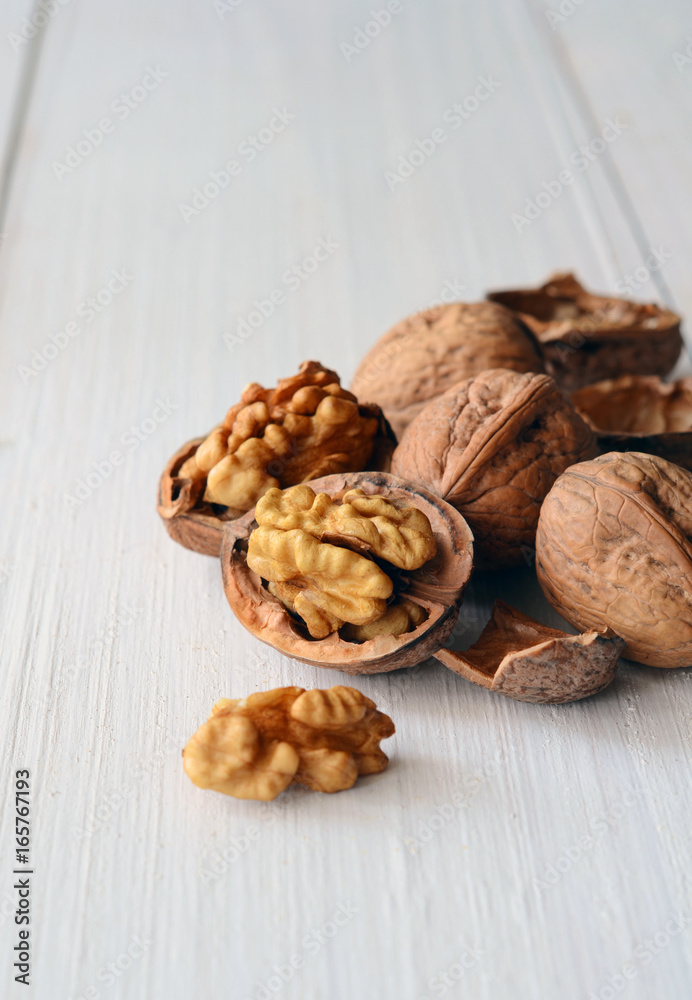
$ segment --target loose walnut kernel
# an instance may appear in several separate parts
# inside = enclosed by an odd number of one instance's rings
[[[306,690],[299,687],[290,687],[254,694],[242,700],[222,699],[214,705],[210,718],[189,741],[183,752],[185,772],[197,786],[245,799],[272,800],[291,784],[302,784],[314,790],[331,793],[352,787],[359,775],[378,773],[386,768],[388,759],[379,746],[381,740],[392,735],[396,729],[391,719],[377,710],[374,703],[353,687],[335,686],[328,690]]]
[[[381,496],[368,496],[360,488],[347,491],[340,506],[326,494],[317,494],[306,484],[284,491],[272,489],[256,504],[255,517],[258,526],[249,537],[247,563],[261,578],[275,585],[272,592],[293,612],[304,619],[312,638],[323,639],[347,622],[355,626],[367,626],[384,617],[394,587],[392,578],[369,557],[371,553],[395,567],[409,571],[418,569],[436,554],[436,545],[430,522],[418,508],[395,504]],[[396,635],[409,630],[411,617],[404,628],[373,633]],[[350,544],[359,551],[344,547]]]

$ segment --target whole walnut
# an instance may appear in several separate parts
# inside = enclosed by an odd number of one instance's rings
[[[594,435],[553,380],[548,375],[492,369],[460,383],[426,406],[404,433],[392,459],[392,474],[424,487],[457,508],[472,529],[479,568],[490,569],[523,564],[532,553],[541,503],[558,476],[570,465],[597,454]]]
[[[500,305],[488,302],[470,303],[457,302],[434,307],[410,316],[397,324],[378,341],[361,362],[352,381],[351,389],[360,398],[375,401],[381,406],[397,437],[422,409],[428,403],[462,380],[490,368],[503,368],[521,372],[543,372],[544,368],[539,348],[532,334],[522,320]]]
[[[623,656],[640,663],[658,667],[692,666],[692,473],[656,456],[639,452],[611,453],[574,466],[559,477],[543,503],[536,540],[536,565],[539,582],[551,605],[576,628],[608,627],[627,642]]]

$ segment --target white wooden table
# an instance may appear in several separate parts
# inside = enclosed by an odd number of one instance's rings
[[[20,36],[31,4],[5,0],[0,9],[0,195],[0,324],[2,367],[0,603],[3,773],[0,821],[0,995],[44,1000],[242,998],[417,1000],[436,997],[515,1000],[687,998],[692,989],[691,673],[628,667],[604,696],[562,708],[524,705],[487,694],[437,665],[353,681],[397,722],[389,770],[338,796],[292,791],[271,807],[201,792],[184,776],[179,751],[216,699],[287,684],[327,687],[345,677],[292,662],[254,641],[233,619],[221,590],[218,564],[172,544],[155,515],[154,498],[159,469],[181,442],[212,427],[250,379],[269,384],[316,357],[349,379],[362,353],[392,322],[444,295],[477,300],[488,288],[538,282],[555,268],[574,268],[591,287],[608,291],[631,275],[638,295],[692,313],[692,16],[685,0],[586,0],[547,7],[539,0],[400,0],[386,25],[373,23],[370,1],[47,0],[32,40]],[[14,983],[14,771],[32,774],[31,987]],[[462,611],[457,643],[462,649],[481,631],[497,584],[505,600],[554,623],[527,570],[476,580]],[[276,287],[287,299],[244,340],[237,326]],[[283,276],[321,241],[333,247],[318,269],[290,286]],[[402,183],[392,174],[437,128],[445,137]],[[542,190],[552,192],[547,206],[527,225],[517,219]],[[612,140],[588,160],[579,157],[610,121]],[[663,263],[648,275],[644,263],[656,249]],[[566,168],[574,182],[554,185]]]

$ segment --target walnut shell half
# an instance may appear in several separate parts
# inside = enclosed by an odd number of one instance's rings
[[[589,697],[605,688],[614,678],[624,642],[609,630],[591,631],[578,635],[573,635],[545,626],[500,601],[496,601],[491,619],[477,642],[466,652],[461,653],[446,649],[438,652],[435,657],[465,679],[516,700],[534,703],[565,703]]]
[[[224,420],[207,437],[186,443],[168,462],[159,482],[157,509],[170,536],[184,546],[203,554],[219,556],[223,524],[247,512],[269,488],[290,486],[331,473],[388,468],[396,440],[378,404],[360,403],[353,394],[342,388],[337,374],[314,361],[305,361],[296,375],[280,380],[276,387],[267,389],[253,382],[244,390],[240,402],[229,410]]]
[[[539,288],[491,292],[487,298],[512,310],[534,333],[540,343],[548,372],[566,389],[571,390],[604,379],[617,377],[623,372],[646,375],[666,375],[674,366],[682,349],[679,316],[663,307],[588,292],[572,273],[557,273]]]
[[[459,382],[488,368],[503,368],[523,372],[545,370],[539,348],[532,334],[522,322],[501,306],[487,302],[471,303],[456,302],[427,309],[404,319],[382,336],[361,362],[353,378],[351,389],[359,397],[378,401],[398,437],[425,405]]]
[[[406,430],[392,458],[392,473],[427,488],[454,506],[464,516],[474,533],[476,557],[480,568],[492,569],[524,563],[533,546],[541,502],[559,474],[575,462],[597,454],[593,433],[550,377],[544,374],[518,373],[499,369],[486,371],[455,386],[424,409]]]
[[[637,452],[613,453],[570,467],[555,483],[542,505],[536,541],[536,568],[539,582],[550,604],[577,629],[609,629],[626,641],[625,658],[656,667],[692,666],[692,473],[658,457]]]
[[[428,617],[411,631],[399,635],[378,635],[360,642],[346,641],[337,631],[323,639],[312,639],[307,630],[267,588],[265,582],[247,565],[247,541],[256,524],[254,510],[224,527],[221,561],[225,593],[231,607],[241,624],[259,639],[288,656],[316,666],[339,669],[351,675],[375,673],[411,666],[438,652],[454,628],[463,592],[471,575],[473,552],[472,534],[462,516],[451,506],[427,491],[387,473],[364,472],[333,475],[312,481],[308,484],[315,492],[328,494],[336,502],[350,490],[359,489],[369,496],[381,495],[394,502],[416,507],[425,514],[432,528],[437,550],[436,555],[419,569],[405,574],[401,596],[423,608]]]
[[[571,398],[573,405],[595,431],[601,452],[632,450],[658,455],[684,468],[692,469],[692,378],[684,378],[668,384],[655,376],[624,375],[617,379],[606,380],[573,392]]]

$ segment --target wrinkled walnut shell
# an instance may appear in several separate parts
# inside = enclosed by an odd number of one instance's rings
[[[406,430],[392,458],[392,473],[427,488],[458,509],[474,532],[476,562],[479,568],[492,569],[525,563],[528,551],[532,552],[540,505],[558,475],[571,464],[597,454],[593,434],[552,379],[545,374],[519,373],[498,369],[484,372],[458,385],[427,406]]]
[[[671,311],[653,304],[638,303],[625,299],[593,294],[585,290],[572,273],[557,273],[539,288],[490,292],[487,299],[513,310],[538,338],[548,371],[565,389],[570,390],[598,381],[619,376],[623,372],[646,375],[665,375],[673,368],[681,352],[680,317]]]
[[[446,649],[438,652],[436,658],[465,679],[516,700],[534,703],[565,703],[589,697],[606,687],[614,679],[624,642],[608,630],[594,631],[573,635],[547,627],[500,601],[496,601],[491,618],[477,642],[464,653]]]
[[[262,580],[248,568],[246,560],[247,539],[256,525],[253,511],[225,525],[221,557],[224,588],[229,604],[242,625],[259,639],[288,656],[316,666],[339,669],[351,675],[376,673],[412,666],[432,655],[443,646],[455,625],[462,595],[471,574],[473,546],[471,530],[458,512],[434,495],[387,473],[364,472],[334,475],[311,481],[310,488],[338,499],[350,489],[359,488],[370,495],[381,494],[390,499],[418,507],[430,521],[437,546],[437,555],[420,569],[405,575],[410,582],[402,594],[428,611],[428,618],[414,630],[399,636],[381,635],[361,643],[346,642],[337,632],[324,639],[311,639],[303,626],[266,588]]]
[[[684,468],[692,469],[692,378],[684,378],[668,384],[655,376],[624,375],[617,379],[600,382],[573,392],[570,397],[576,409],[595,431],[601,452],[618,451],[635,451],[658,455]]]
[[[532,334],[523,323],[501,306],[487,302],[471,303],[458,302],[434,307],[408,317],[396,325],[381,338],[360,362],[350,388],[357,396],[378,401],[398,438],[405,428],[425,406],[455,384],[488,368],[503,368],[523,372],[545,370],[539,348]]]
[[[579,630],[609,628],[626,641],[625,658],[656,667],[692,666],[692,473],[655,456],[636,452],[614,453],[570,467],[556,482],[542,505],[536,541],[536,568],[539,582],[549,602],[568,621]]]

